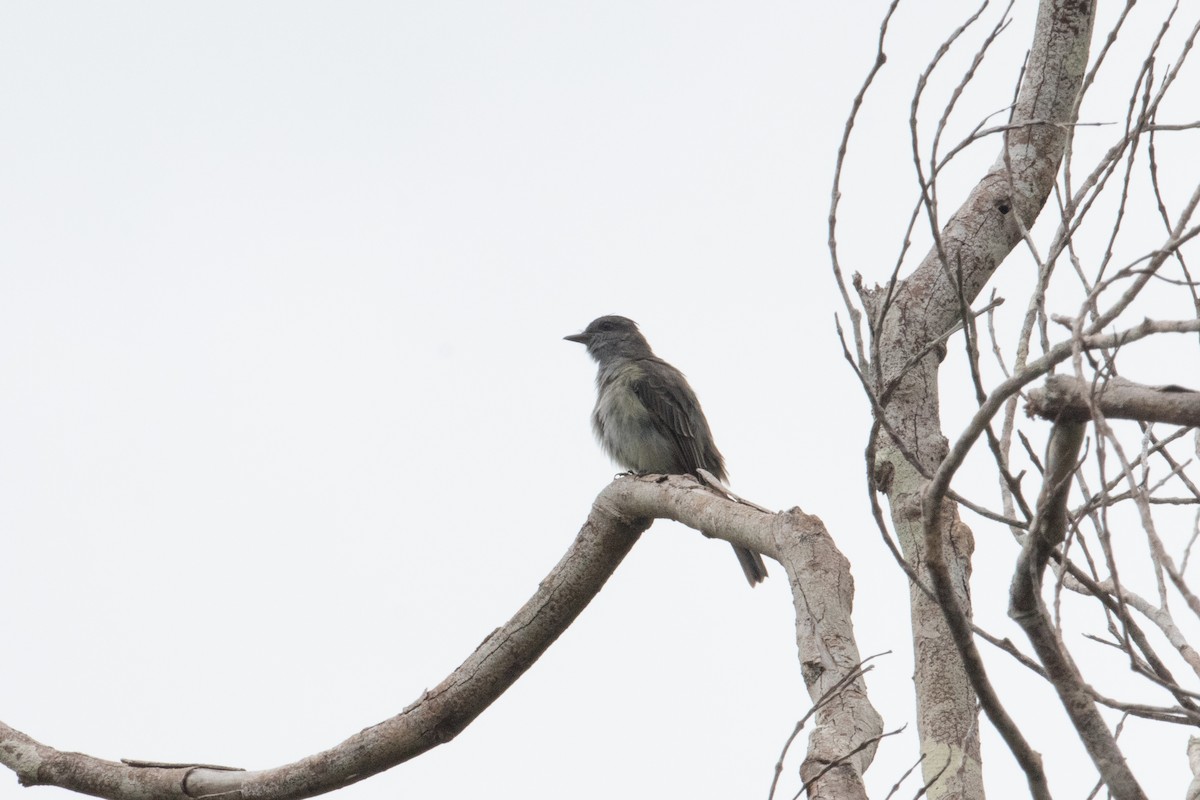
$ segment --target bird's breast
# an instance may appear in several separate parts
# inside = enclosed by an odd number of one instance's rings
[[[601,386],[593,416],[593,426],[597,437],[604,449],[617,464],[626,469],[641,472],[672,473],[679,472],[671,440],[658,428],[654,417],[631,388],[634,375],[623,381],[619,376]]]

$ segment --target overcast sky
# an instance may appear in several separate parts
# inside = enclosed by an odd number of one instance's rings
[[[798,506],[822,517],[853,565],[857,634],[863,655],[891,650],[868,680],[887,729],[910,727],[881,746],[869,785],[882,797],[916,757],[906,586],[869,519],[862,463],[869,413],[835,338],[836,295],[825,244],[830,182],[845,113],[872,60],[884,3],[538,2],[25,2],[0,7],[0,600],[6,609],[0,719],[55,747],[102,756],[269,767],[296,760],[396,713],[441,679],[526,599],[573,539],[594,498],[616,472],[590,434],[594,368],[581,347],[561,339],[609,312],[634,317],[658,353],[684,370],[700,396],[738,493],[770,507]],[[765,797],[782,742],[809,705],[796,660],[790,599],[781,568],[751,592],[726,545],[662,522],[648,532],[591,607],[526,676],[454,742],[340,793],[339,798]],[[872,282],[887,279],[915,196],[906,120],[915,76],[966,9],[949,0],[903,6],[894,22],[888,65],[856,131],[843,211],[843,263]],[[1015,674],[1000,688],[1029,692],[1018,712],[1063,796],[1083,796],[1094,774],[1070,732],[1040,719],[1057,702],[1047,687]],[[1033,0],[1023,0],[956,120],[958,136],[1009,102],[1032,27]],[[1133,764],[1157,796],[1180,796],[1187,780],[1182,732],[1130,723]],[[974,589],[992,630],[1025,642],[1003,615],[1012,540],[997,531],[982,537]],[[996,798],[1024,791],[1011,758],[984,722],[986,782]],[[996,153],[990,142],[966,154],[942,191],[949,208]],[[937,112],[984,32],[933,83]],[[1162,13],[1148,2],[1131,30],[1152,30]],[[27,796],[1,775],[0,798]]]

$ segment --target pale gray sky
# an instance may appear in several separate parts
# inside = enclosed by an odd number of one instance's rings
[[[892,649],[868,680],[887,727],[911,726],[881,746],[870,784],[881,797],[915,758],[907,590],[870,521],[862,468],[868,409],[833,335],[839,305],[825,247],[830,178],[844,116],[872,58],[884,2],[844,4],[756,3],[6,2],[0,12],[0,516],[6,649],[0,719],[55,747],[107,757],[202,761],[261,768],[295,760],[397,712],[437,682],[525,600],[572,540],[594,497],[614,473],[589,432],[593,367],[581,348],[560,339],[605,312],[636,318],[658,353],[684,369],[700,395],[738,492],[769,507],[799,506],[822,517],[853,564],[859,644],[864,655]],[[663,522],[649,532],[584,616],[506,696],[451,744],[342,792],[338,797],[764,797],[781,744],[808,704],[796,663],[789,594],[779,566],[764,587],[749,592],[727,547]],[[915,195],[906,123],[915,74],[966,11],[949,0],[901,7],[885,73],[861,120],[845,187],[843,258],[849,269],[884,281]],[[1033,0],[1022,0],[955,127],[958,136],[1008,103],[1032,25]],[[1031,736],[1056,783],[1075,797],[1092,773],[1071,733],[1040,721]],[[1181,732],[1156,740],[1141,725],[1134,765],[1159,764],[1160,796],[1179,796],[1187,779]],[[981,536],[976,593],[1004,593],[1013,547],[1003,531]],[[987,784],[999,798],[1025,785],[985,722]],[[983,144],[943,186],[948,206],[996,152]],[[1041,720],[1053,694],[1031,682],[1023,721]],[[995,599],[986,623],[1019,640]],[[26,796],[9,774],[0,778],[0,798]],[[931,89],[940,101],[959,74],[953,69]]]

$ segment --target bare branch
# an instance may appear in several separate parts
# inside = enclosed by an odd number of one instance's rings
[[[1124,587],[1117,587],[1110,581],[1100,583],[1101,587],[1110,592],[1121,591],[1123,603],[1135,609],[1152,622],[1159,629],[1188,665],[1200,677],[1200,655],[1185,638],[1166,608],[1156,607],[1140,596]]]
[[[335,747],[289,765],[261,771],[240,771],[203,765],[172,766],[149,762],[118,763],[53,749],[0,722],[0,763],[14,770],[23,785],[52,785],[113,800],[138,800],[213,797],[228,794],[259,800],[294,800],[328,792],[390,768],[451,740],[508,689],[580,614],[655,518],[675,519],[705,533],[775,557],[785,565],[795,594],[797,633],[803,676],[814,699],[822,698],[802,775],[841,757],[844,761],[811,786],[815,798],[865,797],[860,776],[873,757],[875,738],[882,730],[881,720],[868,703],[850,621],[853,582],[846,563],[818,519],[795,510],[774,515],[718,495],[685,475],[617,479],[599,495],[575,542],[516,615],[486,638],[458,669],[400,714],[355,735]]]
[[[836,159],[828,220],[828,244],[834,276],[850,319],[859,364],[865,366],[867,360],[864,348],[861,326],[861,314],[850,298],[838,257],[836,230],[837,226],[837,212],[841,199],[840,185],[850,138],[860,109],[866,94],[878,73],[886,62],[886,55],[883,49],[889,23],[899,4],[899,0],[892,0],[881,23],[876,51],[876,58],[852,104],[843,132]]]
[[[1048,377],[1044,387],[1030,392],[1026,409],[1029,415],[1052,419],[1067,417],[1078,420],[1091,419],[1090,397],[1106,418],[1139,420],[1200,427],[1200,393],[1177,386],[1151,387],[1116,377],[1096,387],[1094,393],[1091,384],[1066,375],[1053,375]]]
[[[1189,739],[1187,747],[1187,755],[1189,767],[1194,776],[1186,792],[1185,796],[1186,800],[1197,800],[1200,796],[1200,737],[1193,737]]]
[[[1067,527],[1067,496],[1086,428],[1080,421],[1059,422],[1054,427],[1047,450],[1047,469],[1034,523],[1031,527],[1015,570],[1010,596],[1010,615],[1026,632],[1081,739],[1113,796],[1119,800],[1142,800],[1146,796],[1130,771],[1120,750],[1091,699],[1091,694],[1073,660],[1060,642],[1040,594],[1045,567],[1053,552],[1064,540]]]
[[[844,675],[817,700],[796,724],[792,732],[787,738],[775,766],[774,773],[768,796],[768,800],[774,797],[784,766],[787,754],[791,746],[809,719],[838,694],[850,685],[852,681],[872,670],[874,666],[865,666],[868,662],[881,655],[890,654],[890,650],[866,658],[851,671]]]
[[[233,772],[196,766],[188,769],[139,768],[52,749],[0,723],[0,761],[15,771],[23,785],[53,785],[95,796],[123,800],[147,798],[192,798],[234,792],[267,800],[309,797],[328,792],[386,770],[452,739],[518,679],[585,608],[652,521],[627,512],[612,495],[623,482],[616,481],[600,495],[575,542],[529,600],[509,622],[489,635],[458,669],[398,715],[360,732],[330,749],[285,766],[259,771]]]

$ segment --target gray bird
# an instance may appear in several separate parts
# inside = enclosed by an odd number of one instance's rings
[[[694,392],[681,372],[655,355],[634,321],[621,316],[603,316],[590,323],[582,333],[565,336],[566,340],[584,344],[589,355],[598,363],[597,400],[592,417],[593,429],[603,448],[618,465],[637,473],[693,474],[701,467],[725,482],[724,459],[715,446],[710,429]],[[760,582],[768,575],[760,554],[735,545],[733,549],[751,587]]]

